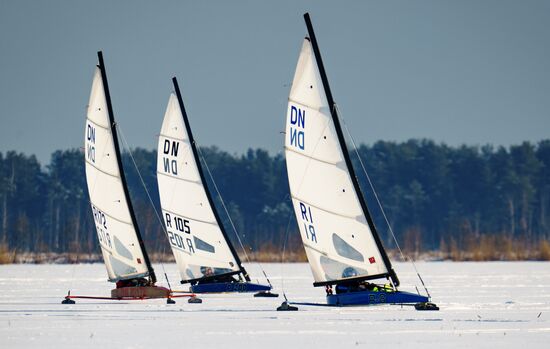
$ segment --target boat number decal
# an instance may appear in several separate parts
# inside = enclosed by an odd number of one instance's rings
[[[290,145],[303,150],[305,149],[305,125],[306,111],[291,105],[290,116],[290,130],[289,134],[290,140]]]
[[[164,213],[165,222],[167,230],[167,234],[171,245],[176,248],[185,251],[192,253],[195,253],[195,249],[191,237],[191,233],[190,224],[189,220],[183,218],[167,212]],[[185,237],[183,237],[182,233],[188,235]]]
[[[313,242],[317,243],[316,231],[315,230],[311,209],[311,207],[304,204],[305,203],[299,202],[302,222],[304,226],[304,231],[307,239],[312,241]]]
[[[179,149],[180,142],[176,141],[171,141],[165,138],[163,146],[163,172],[177,176],[178,174],[177,161],[177,157]]]
[[[228,283],[226,287],[226,292],[245,292],[247,289],[247,284],[243,283]]]
[[[90,162],[95,163],[95,127],[94,127],[88,123],[87,125],[86,138],[86,157]]]
[[[385,303],[386,301],[386,295],[384,294],[380,294],[379,297],[379,302],[381,303]]]
[[[100,243],[112,249],[112,245],[109,232],[108,233],[107,220],[107,216],[100,210],[92,204],[91,206],[92,208],[96,229]]]
[[[375,301],[375,296],[374,294],[370,294],[369,297],[369,303],[375,303],[376,299]]]

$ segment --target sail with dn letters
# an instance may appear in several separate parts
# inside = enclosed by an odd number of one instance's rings
[[[190,283],[192,292],[240,292],[269,291],[270,286],[252,284],[249,277],[228,237],[214,204],[213,199],[206,185],[197,148],[184,107],[177,80],[173,78],[175,92],[170,95],[159,137],[157,159],[157,177],[163,218],[168,238],[179,269],[182,283]]]
[[[309,35],[303,41],[288,101],[285,136],[285,151],[288,177],[293,207],[303,243],[314,278],[314,286],[326,286],[328,305],[360,305],[382,303],[426,303],[429,297],[398,291],[399,281],[383,246],[366,204],[354,171],[338,116],[309,15],[304,15]],[[366,282],[374,279],[387,279],[388,283],[382,287]],[[296,310],[285,303],[277,310]],[[336,285],[335,291],[331,285]]]
[[[287,113],[285,148],[288,175],[293,205],[303,241],[316,284],[336,283],[341,280],[353,278],[379,278],[390,275],[391,266],[380,243],[360,192],[354,183],[355,179],[334,106],[333,102],[329,102],[316,59],[310,37],[304,39],[290,92]]]
[[[99,53],[100,61],[95,70],[87,114],[85,133],[85,146],[86,176],[92,212],[104,260],[107,270],[109,281],[115,282],[122,280],[148,277],[155,281],[155,275],[146,252],[141,241],[141,237],[131,205],[122,168],[115,123],[112,111],[106,78],[105,70],[101,53]]]

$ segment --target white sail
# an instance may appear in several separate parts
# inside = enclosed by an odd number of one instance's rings
[[[303,43],[290,93],[287,114],[285,144],[285,150],[288,176],[293,205],[304,246],[316,282],[320,283],[356,277],[384,276],[388,271],[367,220],[353,183],[343,153],[346,149],[345,144],[341,145],[337,134],[311,42],[307,37]]]
[[[157,177],[163,217],[169,241],[179,269],[182,281],[194,280],[205,277],[234,272],[238,272],[240,268],[225,239],[207,195],[199,170],[198,165],[187,130],[177,96],[172,93],[169,99],[159,138],[157,160]]]
[[[124,279],[130,279],[149,275],[149,271],[143,254],[131,216],[123,185],[111,127],[105,89],[99,66],[95,71],[87,113],[87,118],[85,132],[85,162],[87,183],[92,211],[101,248],[108,274],[109,280],[114,282]]]

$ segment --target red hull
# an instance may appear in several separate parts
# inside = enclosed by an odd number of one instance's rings
[[[141,299],[162,298],[169,298],[171,294],[170,290],[164,287],[152,286],[139,286],[135,287],[126,287],[118,288],[111,290],[111,297],[116,299],[133,298]]]

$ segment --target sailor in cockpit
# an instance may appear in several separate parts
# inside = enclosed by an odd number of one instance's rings
[[[379,286],[375,284],[364,281],[354,281],[350,280],[350,282],[343,283],[337,284],[335,290],[337,294],[351,292],[365,291],[378,292],[383,291],[388,292],[392,292],[393,288],[390,283],[383,286]],[[343,270],[342,277],[345,278],[353,278],[358,276],[357,271],[352,267],[348,267]]]

